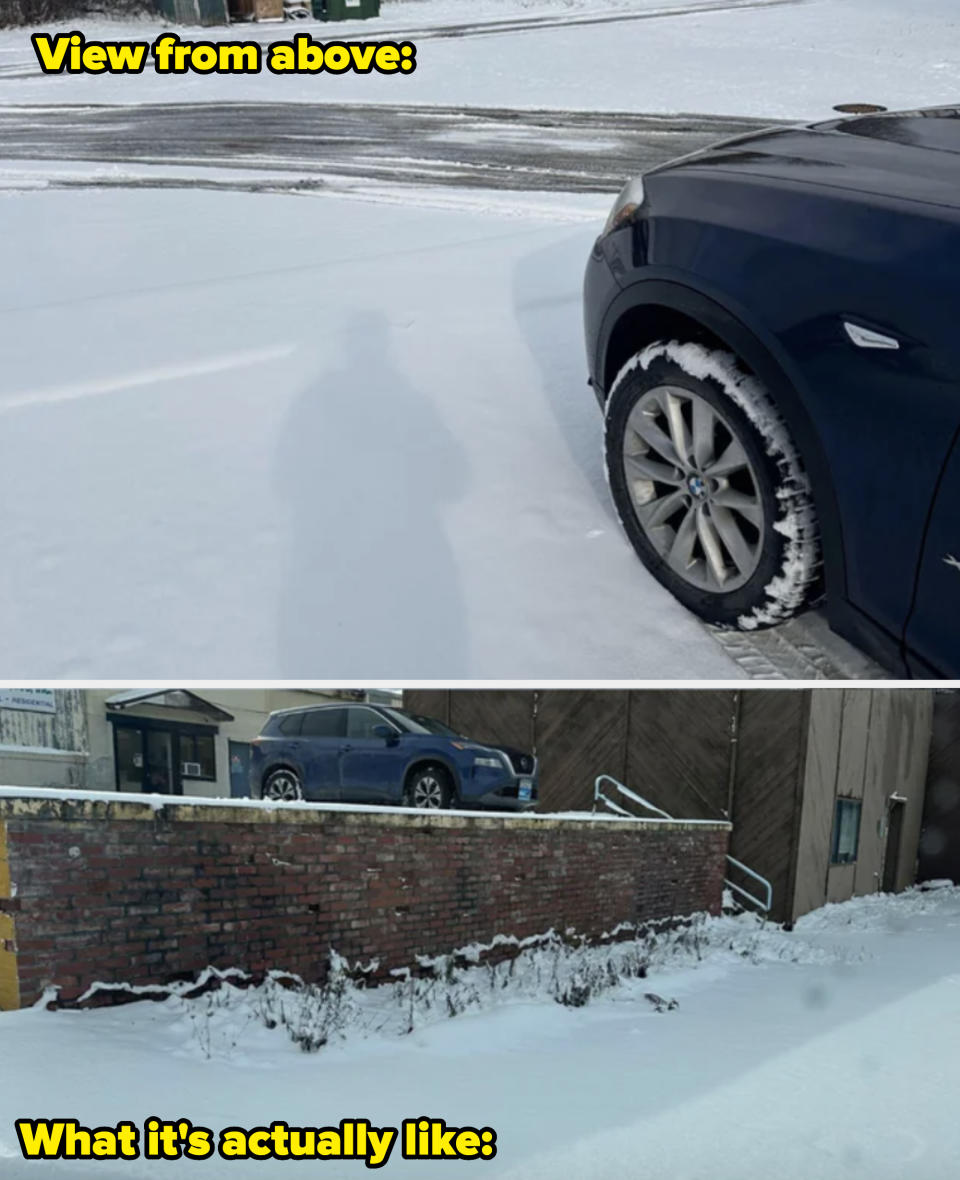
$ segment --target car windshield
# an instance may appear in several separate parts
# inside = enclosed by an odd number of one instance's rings
[[[389,708],[384,708],[383,712],[409,732],[422,734],[427,733],[446,737],[461,738],[463,735],[436,719],[424,715],[410,713],[404,710]]]

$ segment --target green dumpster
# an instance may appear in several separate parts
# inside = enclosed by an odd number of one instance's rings
[[[313,15],[317,19],[325,21],[336,21],[366,19],[379,16],[380,12],[380,0],[312,0]]]

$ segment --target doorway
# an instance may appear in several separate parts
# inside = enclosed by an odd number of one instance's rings
[[[237,741],[231,739],[228,743],[228,748],[230,779],[230,791],[231,797],[238,798],[250,797],[250,743]]]
[[[893,798],[889,802],[887,835],[883,867],[882,889],[884,893],[896,892],[897,886],[905,808],[905,800]]]
[[[217,782],[215,728],[178,722],[166,723],[155,719],[126,716],[122,718],[110,718],[114,728],[114,760],[117,791],[158,794],[183,795],[185,786],[188,792],[194,782],[213,783]]]

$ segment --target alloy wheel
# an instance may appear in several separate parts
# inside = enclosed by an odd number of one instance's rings
[[[757,569],[763,550],[764,512],[757,476],[746,450],[725,416],[703,397],[680,386],[661,385],[647,391],[636,402],[627,419],[622,448],[623,471],[636,519],[652,546],[675,573],[697,589],[725,593],[743,586]]]
[[[431,773],[425,773],[417,778],[413,787],[413,807],[423,809],[441,809],[444,804],[444,795],[443,786],[438,777]]]
[[[299,801],[302,797],[299,780],[293,772],[282,771],[274,774],[270,777],[264,788],[263,797],[275,801]]]

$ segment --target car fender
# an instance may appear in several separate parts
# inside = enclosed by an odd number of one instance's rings
[[[615,326],[625,314],[642,306],[661,306],[695,319],[740,357],[770,392],[799,450],[809,478],[820,530],[825,583],[829,588],[828,615],[831,601],[847,598],[842,529],[834,484],[820,437],[804,403],[804,380],[774,335],[751,320],[750,313],[723,292],[709,288],[685,272],[679,273],[666,268],[648,267],[643,278],[624,286],[608,307],[601,326],[597,347],[598,374],[606,375],[608,349]]]
[[[419,749],[412,753],[405,764],[403,774],[403,782],[406,783],[407,777],[414,766],[424,763],[437,763],[443,766],[450,774],[457,798],[461,798],[461,772],[454,759],[445,752],[433,747]]]

